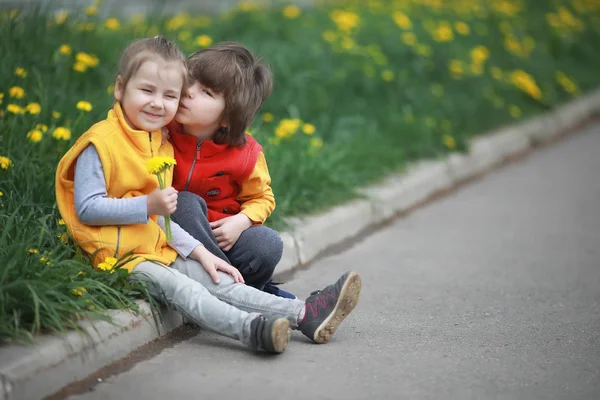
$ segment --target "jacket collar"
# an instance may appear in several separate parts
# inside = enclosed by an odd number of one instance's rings
[[[137,148],[144,153],[153,154],[157,154],[161,145],[162,140],[161,129],[150,132],[133,129],[127,121],[124,114],[121,106],[119,102],[115,102],[113,108],[108,112],[107,119],[112,120],[117,120],[126,135],[134,145]]]
[[[198,139],[194,136],[183,133],[181,125],[174,122],[168,125],[171,141],[176,149],[182,154],[186,154],[195,152],[197,147]],[[229,146],[226,144],[217,144],[211,140],[201,141],[201,155],[204,157],[211,157],[226,150]]]

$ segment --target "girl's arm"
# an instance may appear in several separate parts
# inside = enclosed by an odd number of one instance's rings
[[[89,145],[78,157],[75,168],[74,190],[75,200],[75,210],[80,221],[88,225],[123,225],[140,223],[144,224],[148,223],[147,206],[147,196],[140,196],[126,199],[118,198],[108,198],[102,164],[96,149],[93,145]],[[190,235],[178,225],[171,220],[173,240],[168,244],[173,248],[185,259],[201,243]],[[157,221],[161,229],[165,230],[164,217],[160,216]]]
[[[241,203],[241,213],[245,214],[254,224],[262,224],[271,214],[275,207],[275,201],[271,185],[271,179],[264,154],[260,152],[254,169],[250,176],[240,186],[240,192],[236,200]]]

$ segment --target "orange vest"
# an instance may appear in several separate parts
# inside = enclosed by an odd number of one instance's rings
[[[249,135],[246,135],[247,143],[242,147],[233,147],[226,144],[217,144],[210,140],[200,141],[193,136],[182,133],[172,123],[170,127],[170,139],[173,144],[175,156],[177,163],[173,177],[173,187],[179,191],[188,191],[199,195],[206,201],[208,208],[208,220],[212,222],[236,214],[240,212],[240,203],[236,200],[240,191],[240,184],[248,178],[254,169],[259,155],[263,147]]]
[[[56,174],[56,197],[59,210],[71,235],[78,246],[90,255],[95,267],[107,257],[121,258],[130,254],[130,260],[123,266],[130,271],[139,263],[146,260],[152,260],[168,265],[176,259],[177,255],[176,251],[167,245],[165,234],[157,223],[157,216],[151,215],[147,224],[91,226],[82,223],[77,217],[74,205],[74,176],[75,162],[80,153],[90,144],[94,145],[101,160],[106,184],[107,196],[111,198],[127,198],[146,195],[158,187],[158,178],[147,171],[146,161],[155,156],[173,157],[173,149],[170,143],[161,144],[161,131],[148,132],[132,129],[126,121],[119,103],[116,103],[113,109],[109,111],[106,119],[95,124],[75,142],[59,163]],[[166,173],[166,184],[170,185],[172,178],[172,169]]]

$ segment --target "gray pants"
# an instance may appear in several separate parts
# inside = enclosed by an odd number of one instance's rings
[[[250,345],[250,323],[259,313],[268,318],[286,317],[289,321],[292,329],[297,329],[299,312],[304,308],[304,301],[282,298],[258,290],[244,284],[234,282],[230,275],[219,272],[220,283],[216,285],[198,261],[178,257],[168,268],[155,262],[145,261],[136,266],[131,275],[131,279],[146,281],[151,295],[173,307],[201,327],[240,341],[246,345]]]
[[[264,286],[271,278],[275,268],[282,256],[283,250],[283,243],[277,231],[264,226],[253,226],[244,231],[230,250],[225,252],[220,249],[210,227],[207,217],[207,205],[203,198],[194,193],[182,191],[178,195],[177,210],[170,216],[176,223],[192,236],[199,241],[213,254],[234,266],[241,272],[246,284],[262,290]]]

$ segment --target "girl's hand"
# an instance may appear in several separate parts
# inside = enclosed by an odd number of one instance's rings
[[[200,262],[202,266],[208,273],[215,284],[219,284],[220,280],[217,271],[221,271],[231,275],[235,283],[245,283],[245,282],[240,272],[233,266],[211,253],[203,246],[199,246],[194,249],[190,255],[192,258]]]
[[[217,241],[218,246],[224,251],[229,251],[237,241],[242,232],[252,226],[252,222],[244,213],[238,213],[238,214],[216,221],[210,223],[213,234]]]

